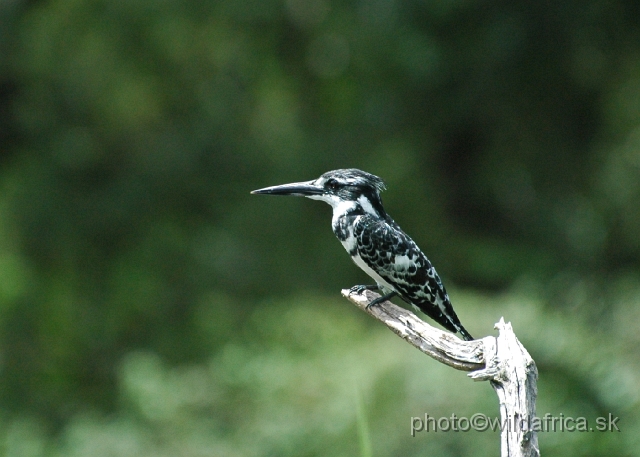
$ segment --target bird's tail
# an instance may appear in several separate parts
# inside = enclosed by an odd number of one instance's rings
[[[455,327],[457,327],[457,331],[461,334],[464,340],[469,341],[474,340],[474,336],[473,338],[462,325],[459,325]]]
[[[449,309],[450,313],[448,314],[441,313],[440,319],[437,321],[446,328],[451,331],[459,333],[465,341],[470,341],[475,339],[464,327],[461,323],[452,307],[450,305]]]

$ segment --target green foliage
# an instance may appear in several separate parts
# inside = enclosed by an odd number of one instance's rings
[[[93,411],[81,412],[65,423],[55,446],[47,445],[46,429],[36,419],[20,417],[5,420],[1,436],[8,455],[188,455],[359,455],[382,454],[495,455],[499,450],[499,432],[422,432],[410,437],[411,417],[451,417],[470,417],[476,413],[499,416],[494,391],[485,383],[471,385],[466,376],[429,359],[380,327],[370,328],[356,309],[348,309],[330,297],[314,298],[298,296],[285,301],[259,303],[240,326],[240,333],[254,336],[229,343],[220,351],[196,363],[169,364],[155,353],[143,350],[131,352],[120,360],[117,372],[118,414],[108,415]],[[509,315],[520,325],[517,329],[525,345],[535,354],[540,371],[538,415],[585,417],[590,423],[614,410],[622,432],[540,432],[541,452],[561,452],[590,453],[594,455],[624,454],[635,447],[640,425],[634,405],[628,400],[637,398],[638,360],[629,363],[632,351],[607,346],[607,335],[584,335],[584,323],[560,313],[548,313],[539,302],[530,298],[530,291],[513,292],[497,299],[458,293],[460,311],[476,319],[477,325],[489,327],[492,316]]]
[[[476,1],[361,1],[297,0],[252,2],[56,0],[0,3],[0,392],[1,452],[7,455],[395,455],[496,455],[499,441],[493,433],[408,435],[411,416],[497,414],[491,389],[431,362],[342,302],[338,289],[365,281],[328,230],[329,208],[305,200],[250,197],[250,189],[314,177],[330,169],[356,166],[384,177],[389,189],[383,196],[387,209],[427,252],[447,284],[462,320],[474,335],[488,334],[501,314],[510,321],[540,367],[540,413],[588,416],[620,415],[623,433],[548,433],[540,435],[541,450],[574,455],[637,454],[638,358],[631,349],[638,344],[640,195],[640,9],[637,2],[592,0],[555,3]]]

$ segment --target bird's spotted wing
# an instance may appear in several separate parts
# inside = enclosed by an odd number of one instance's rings
[[[354,232],[357,242],[358,253],[365,263],[393,287],[404,300],[416,307],[446,328],[454,332],[460,331],[462,327],[454,310],[440,278],[432,265],[413,240],[407,235],[392,221],[374,220],[368,216],[363,216],[355,226]]]

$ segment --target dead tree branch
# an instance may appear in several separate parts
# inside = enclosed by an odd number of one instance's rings
[[[456,369],[471,372],[467,375],[476,381],[490,381],[499,398],[502,428],[501,435],[501,457],[538,457],[539,453],[536,429],[531,428],[531,421],[535,416],[535,403],[537,395],[537,369],[533,360],[517,339],[510,323],[505,323],[502,317],[495,327],[500,333],[497,337],[489,336],[475,341],[462,341],[453,334],[434,328],[420,319],[413,313],[387,301],[367,309],[367,304],[380,296],[366,289],[360,294],[352,294],[346,289],[341,293],[357,306],[385,324],[396,334],[426,354],[438,361]]]

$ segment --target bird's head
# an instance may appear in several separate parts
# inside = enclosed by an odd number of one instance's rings
[[[263,188],[250,193],[255,194],[283,195],[302,196],[313,199],[325,201],[335,209],[346,206],[360,207],[366,212],[385,217],[380,196],[380,192],[385,189],[385,184],[379,177],[357,169],[339,169],[325,173],[315,180],[287,184]]]

